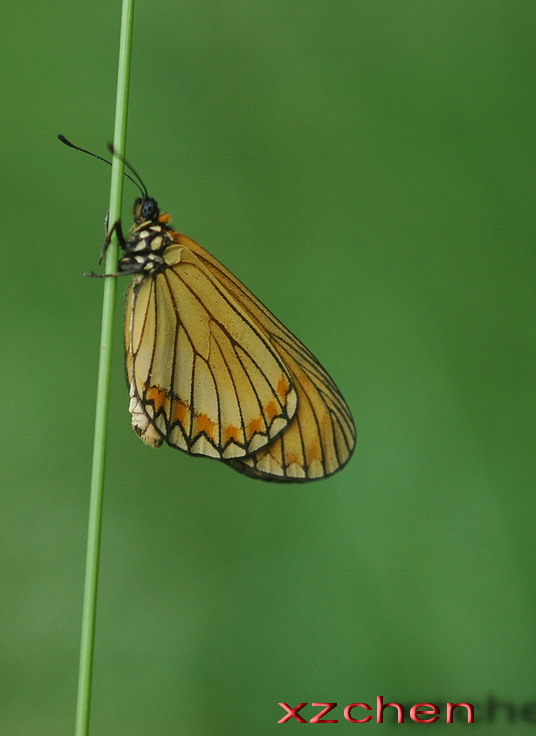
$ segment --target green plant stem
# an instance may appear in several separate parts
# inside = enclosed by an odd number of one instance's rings
[[[105,278],[104,289],[97,391],[93,457],[83,607],[75,736],[88,736],[94,651],[95,626],[101,525],[110,377],[111,372],[114,310],[116,295],[116,278]],[[114,150],[124,156],[126,137],[134,0],[122,0],[122,11],[114,135]],[[121,157],[113,156],[112,167],[109,218],[110,225],[120,218],[123,186],[123,161]],[[115,234],[107,251],[106,274],[117,271],[118,241]]]

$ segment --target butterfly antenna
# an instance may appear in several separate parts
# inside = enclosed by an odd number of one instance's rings
[[[108,143],[108,147],[111,153],[122,161],[125,166],[129,168],[132,173],[139,181],[143,190],[144,197],[148,198],[148,191],[143,181],[140,176],[130,163],[126,160],[124,156],[118,153],[115,149],[112,143]]]
[[[69,147],[89,155],[108,164],[109,165],[113,165],[110,161],[88,150],[78,146],[74,144],[61,134],[58,134],[57,137],[60,141]],[[147,191],[145,187],[142,182],[143,187],[133,178],[126,172],[124,172],[124,176],[134,183],[140,191],[144,197],[147,197]],[[132,170],[135,175],[139,177],[136,173]],[[124,160],[123,158],[123,162],[126,163]],[[131,169],[133,168],[129,166]]]

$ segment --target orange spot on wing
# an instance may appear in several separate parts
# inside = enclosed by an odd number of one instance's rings
[[[258,433],[264,432],[264,423],[262,417],[258,417],[258,418],[251,420],[248,425],[248,431],[251,437],[253,434]]]
[[[282,398],[280,399],[285,400],[290,386],[289,382],[286,376],[282,374],[277,386],[277,394]]]
[[[327,437],[331,437],[333,430],[329,413],[325,412],[320,418],[321,434]]]
[[[270,421],[279,414],[279,410],[275,402],[276,401],[271,400],[264,408],[265,414],[268,420]]]
[[[206,414],[199,414],[195,420],[196,424],[195,435],[199,434],[200,432],[204,432],[207,436],[213,439],[214,430],[216,425]]]
[[[314,460],[321,460],[321,456],[320,447],[317,441],[306,448],[307,462],[309,466]]]
[[[286,453],[285,458],[287,465],[296,464],[297,464],[302,467],[302,458],[297,454],[299,453],[291,452],[290,453]]]
[[[224,443],[226,443],[232,439],[238,442],[242,441],[242,436],[241,429],[235,426],[231,425],[224,429],[223,435]]]
[[[173,404],[172,417],[172,421],[177,421],[184,425],[187,417],[189,409],[187,405],[177,400],[175,400]]]
[[[151,402],[154,404],[155,414],[163,408],[167,411],[169,410],[169,396],[166,391],[156,386],[151,386],[148,390],[146,394],[146,400]]]

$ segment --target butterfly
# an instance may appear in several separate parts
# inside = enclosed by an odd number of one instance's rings
[[[149,196],[142,181],[142,196],[135,200],[133,211],[134,223],[126,237],[118,220],[105,237],[101,260],[115,230],[123,253],[116,273],[102,276],[132,275],[126,295],[124,318],[124,348],[132,427],[146,444],[156,448],[165,443],[189,454],[217,459],[253,478],[286,482],[301,482],[324,478],[344,467],[355,447],[355,428],[349,408],[331,377],[308,349],[225,266],[194,240],[172,228],[169,214],[160,211],[157,201]]]

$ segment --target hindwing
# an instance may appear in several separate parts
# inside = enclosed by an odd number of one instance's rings
[[[194,455],[204,455],[225,460],[249,455],[266,445],[287,427],[296,410],[297,397],[287,368],[261,330],[192,250],[177,244],[169,247],[165,253],[166,268],[156,275],[135,277],[127,293],[125,316],[125,343],[127,378],[130,388],[133,426],[146,443],[157,446],[164,440],[170,445]]]

